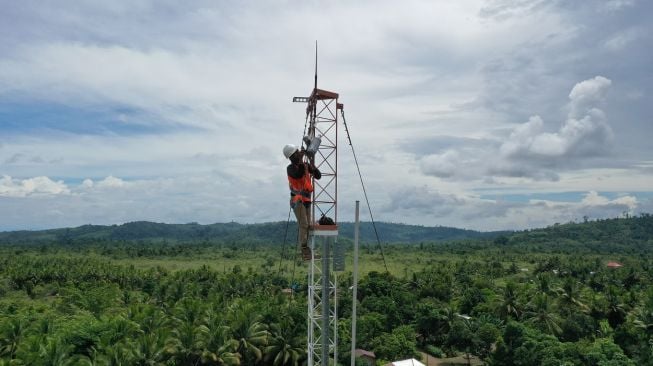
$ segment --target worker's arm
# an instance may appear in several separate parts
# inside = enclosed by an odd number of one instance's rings
[[[292,178],[299,179],[303,177],[305,169],[303,164],[294,165],[296,164],[289,164],[287,168],[287,175]]]
[[[297,165],[293,164],[288,165],[287,170],[287,175],[293,178],[298,179],[302,178],[307,170],[311,174],[312,174],[315,179],[321,179],[321,172],[316,167],[306,163],[302,163]]]
[[[321,173],[318,168],[313,165],[307,165],[308,168],[310,173],[312,174],[314,178],[319,180],[321,177]]]

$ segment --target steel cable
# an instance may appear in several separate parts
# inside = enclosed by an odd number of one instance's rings
[[[283,240],[281,257],[279,263],[278,274],[281,274],[281,267],[284,256],[285,258],[286,252],[286,247],[287,235],[289,226],[290,218],[290,213],[292,209],[293,208],[290,208],[288,213],[288,217],[285,229],[284,240]]]
[[[384,266],[387,273],[389,273],[383,249],[378,233],[375,222],[372,212],[368,197],[359,165],[353,144],[350,135],[346,121],[344,113],[344,108],[341,108],[341,113],[348,141],[351,148],[360,180],[366,202],[369,212],[374,231],[383,261]]]

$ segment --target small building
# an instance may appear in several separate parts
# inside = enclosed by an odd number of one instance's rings
[[[410,359],[392,362],[390,365],[395,366],[426,366],[426,365],[419,361],[413,358]]]
[[[623,267],[623,264],[613,261],[611,261],[607,263],[607,267],[610,268],[618,268]]]
[[[368,351],[361,349],[355,349],[355,357],[362,360],[365,365],[369,366],[373,366],[375,365],[376,357],[374,353],[375,352]]]

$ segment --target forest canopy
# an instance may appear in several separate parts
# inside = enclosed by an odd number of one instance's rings
[[[294,239],[283,245],[283,226],[221,224],[226,235],[206,238],[184,238],[183,229],[197,232],[206,226],[191,224],[176,227],[144,222],[113,227],[84,227],[43,232],[3,233],[0,249],[0,364],[25,365],[303,365],[306,360],[306,264],[297,260]],[[385,241],[381,248],[371,239],[361,247],[361,271],[358,295],[358,347],[375,352],[378,364],[400,359],[430,355],[442,359],[456,356],[473,364],[510,365],[653,365],[653,256],[653,217],[647,214],[640,216],[554,225],[541,229],[444,240],[408,240],[414,227],[398,226],[395,242]],[[341,364],[349,364],[352,293],[344,290],[339,297],[339,357]],[[352,285],[350,240],[345,235],[337,242],[349,251],[346,270],[338,276],[341,289]],[[114,229],[128,236],[116,238]],[[292,297],[283,289],[294,288]],[[282,240],[270,233],[280,231]]]

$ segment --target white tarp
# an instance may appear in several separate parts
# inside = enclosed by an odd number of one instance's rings
[[[395,366],[425,366],[425,364],[415,359],[406,359],[408,360],[404,360],[392,362],[392,365]]]

